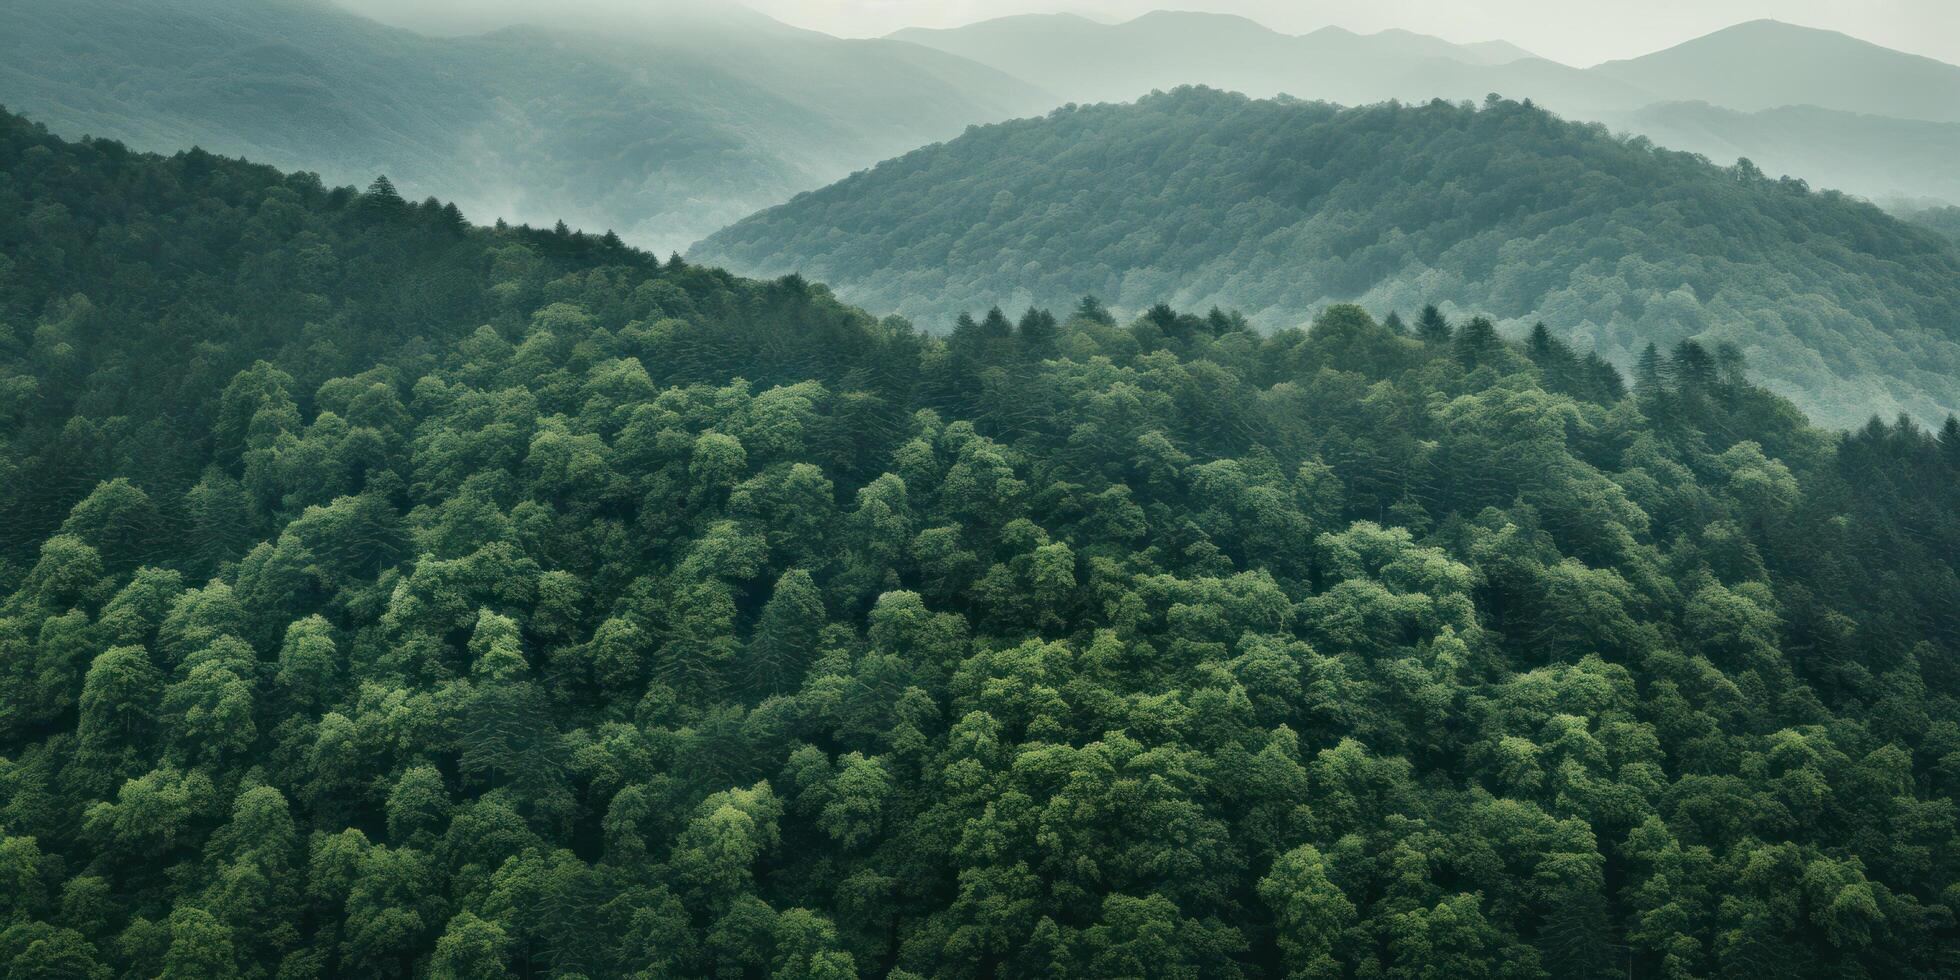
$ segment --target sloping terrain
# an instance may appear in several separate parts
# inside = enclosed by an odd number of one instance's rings
[[[1960,405],[1960,255],[1950,242],[1849,198],[1621,140],[1513,102],[1476,109],[1443,104],[1349,108],[1187,89],[1122,105],[1098,105],[980,129],[942,146],[929,147],[747,219],[697,244],[692,255],[752,275],[803,274],[872,309],[892,309],[942,330],[956,313],[999,304],[1061,305],[1088,293],[1126,311],[1159,303],[1237,308],[1268,328],[1302,324],[1328,303],[1355,300],[1380,313],[1438,300],[1500,316],[1518,333],[1542,317],[1579,345],[1627,366],[1642,347],[1694,337],[1741,347],[1766,383],[1835,426],[1905,411],[1933,421]]]
[[[376,24],[317,0],[16,0],[0,6],[0,101],[69,135],[94,134],[161,151],[193,145],[359,185],[385,172],[411,197],[440,193],[477,217],[615,230],[636,243],[663,250],[678,248],[747,213],[911,148],[958,134],[966,125],[1045,110],[1053,98],[994,70],[906,43],[834,39],[761,19],[686,19],[632,30],[573,32],[517,27],[478,37],[434,38]]]

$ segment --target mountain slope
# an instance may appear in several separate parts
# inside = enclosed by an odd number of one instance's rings
[[[1838,33],[1760,19],[1738,25],[1638,58],[1604,63],[1590,70],[1660,94],[1665,100],[1704,101],[1744,111],[1791,105],[1810,105],[1839,110],[1945,122],[1960,122],[1960,66],[1892,50]]]
[[[1343,306],[1302,330],[1258,336],[1227,315],[989,317],[942,341],[840,305],[811,283],[749,281],[580,235],[467,226],[451,211],[192,152],[160,159],[105,142],[68,143],[0,114],[0,953],[6,978],[981,977],[1380,977],[1950,977],[1959,899],[1960,433],[1882,424],[1832,437],[1692,343],[1653,359],[1632,390],[1544,334],[1510,346],[1479,321],[1423,320],[1422,341]]]
[[[1383,101],[1480,100],[1491,92],[1544,105],[1569,118],[1599,121],[1726,163],[1746,156],[1774,173],[1791,173],[1813,184],[1880,198],[1894,194],[1955,200],[1953,157],[1943,156],[1955,130],[1943,129],[1960,109],[1960,69],[1835,34],[1766,21],[1742,25],[1638,59],[1582,70],[1537,57],[1501,41],[1461,46],[1395,29],[1365,36],[1330,27],[1302,37],[1285,36],[1237,17],[1162,12],[1112,26],[1065,15],[1000,18],[950,30],[910,30],[894,35],[1032,78],[1078,102],[1127,101],[1153,90],[1198,83],[1261,97],[1277,94],[1356,105]],[[1716,108],[1697,112],[1680,103],[1703,102]]]
[[[1602,113],[1599,119],[1618,131],[1637,133],[1671,149],[1700,153],[1722,163],[1746,156],[1769,174],[1799,176],[1815,187],[1841,190],[1878,201],[1902,197],[1960,201],[1960,123],[1926,121],[1822,109],[1814,106],[1787,106],[1747,113],[1694,102],[1653,104],[1628,113]]]
[[[384,171],[413,197],[440,191],[477,216],[609,228],[650,247],[675,248],[751,211],[918,145],[957,134],[965,125],[1045,109],[1053,99],[992,69],[898,42],[840,40],[759,19],[675,18],[586,33],[517,27],[484,36],[437,39],[379,25],[313,0],[18,0],[0,6],[0,102],[33,114],[63,133],[92,133],[159,150],[193,144],[286,167],[317,170],[333,182],[363,182]]]
[[[1960,207],[1952,206],[1935,206],[1933,207],[1912,207],[1903,211],[1900,215],[1906,221],[1931,229],[1960,243]]]
[[[944,146],[929,147],[747,219],[701,242],[692,254],[744,272],[771,275],[795,271],[833,284],[846,299],[943,325],[952,314],[997,302],[1057,304],[1089,292],[1130,310],[1158,302],[1236,306],[1270,327],[1302,323],[1327,302],[1355,299],[1379,311],[1440,298],[1526,324],[1535,317],[1562,325],[1580,345],[1627,364],[1642,347],[1696,336],[1740,345],[1766,381],[1834,425],[1854,425],[1875,412],[1936,418],[1960,405],[1960,256],[1949,243],[1861,203],[1715,167],[1689,155],[1654,151],[1510,102],[1477,111],[1445,104],[1350,109],[1187,89],[1124,106],[1094,106],[976,130]]]

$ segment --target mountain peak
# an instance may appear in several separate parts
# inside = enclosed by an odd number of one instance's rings
[[[1839,32],[1769,19],[1743,22],[1640,57],[1602,63],[1591,71],[1641,87],[1667,101],[1702,99],[1745,112],[1806,103],[1830,109],[1960,123],[1960,67],[1892,49]]]
[[[1160,9],[1145,13],[1116,26],[1120,28],[1201,28],[1208,31],[1231,30],[1247,35],[1263,35],[1278,36],[1278,32],[1255,20],[1240,15],[1218,12]]]

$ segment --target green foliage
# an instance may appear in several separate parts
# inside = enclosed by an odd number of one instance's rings
[[[1436,302],[1451,313],[1486,312],[1514,339],[1540,320],[1570,345],[1627,368],[1648,342],[1667,350],[1685,338],[1744,350],[1762,382],[1836,428],[1906,411],[1927,422],[1960,408],[1960,248],[1847,196],[1765,176],[1746,161],[1728,169],[1590,124],[1568,123],[1528,102],[1381,104],[1352,108],[1283,98],[1261,101],[1203,88],[1183,88],[1123,104],[1062,108],[1043,117],[978,128],[753,216],[700,242],[691,256],[759,276],[799,271],[832,284],[845,299],[938,325],[1002,299],[1059,308],[1090,292],[1134,312],[1160,302],[1236,307],[1267,329],[1305,324],[1328,305],[1356,301],[1379,316]],[[1435,344],[1437,324],[1425,317],[1418,335]]]
[[[1739,355],[1689,342],[1646,356],[1632,389],[1547,329],[1514,346],[1478,316],[1415,315],[1413,331],[1337,305],[1311,329],[1253,333],[1239,317],[1153,308],[1125,323],[1091,300],[1070,314],[984,315],[942,341],[846,307],[799,279],[760,284],[571,234],[461,228],[429,209],[207,157],[143,158],[106,143],[66,144],[11,119],[0,142],[0,238],[18,264],[1,320],[0,373],[31,379],[5,445],[19,478],[0,485],[0,969],[7,977],[990,976],[1242,977],[1945,976],[1954,972],[1960,880],[1960,421],[1930,433],[1906,418],[1831,435],[1747,380]]]

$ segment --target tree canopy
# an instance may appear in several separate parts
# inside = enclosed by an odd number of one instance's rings
[[[1227,977],[1950,976],[1960,948],[1960,521],[1960,421],[1930,432],[1908,418],[1833,434],[1749,380],[1740,351],[1685,342],[1644,353],[1632,382],[1549,326],[1513,344],[1488,321],[1411,308],[1392,320],[1335,304],[1306,328],[1256,333],[1242,316],[1157,306],[1123,319],[1098,302],[966,317],[943,339],[843,305],[800,277],[760,282],[565,231],[469,227],[454,210],[193,153],[146,157],[109,142],[67,143],[5,116],[0,157],[0,969],[7,977]]]

